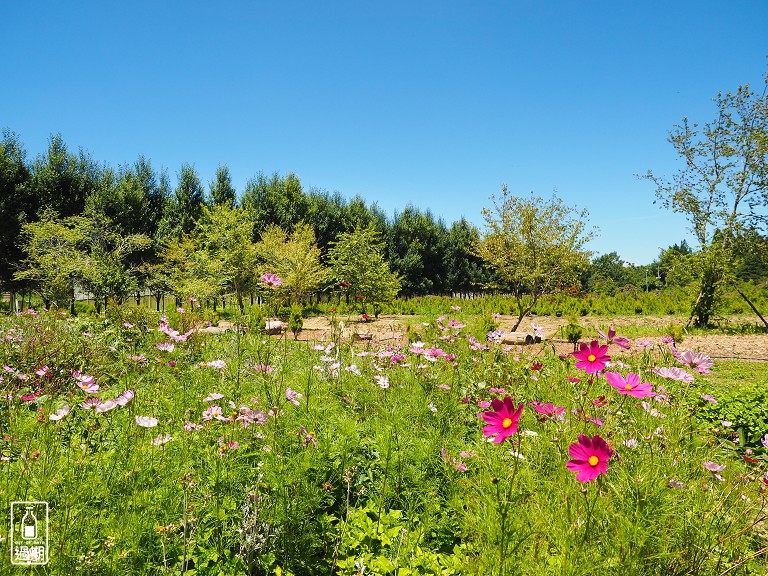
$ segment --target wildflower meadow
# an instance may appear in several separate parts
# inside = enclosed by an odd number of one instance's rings
[[[0,509],[8,510],[12,501],[46,501],[50,508],[50,562],[42,568],[12,567],[6,543],[0,559],[0,573],[119,575],[267,575],[556,574],[687,575],[766,574],[767,550],[768,426],[758,416],[760,406],[732,412],[743,372],[732,362],[714,360],[669,337],[629,338],[611,329],[585,335],[573,354],[560,354],[548,340],[529,346],[504,345],[481,331],[493,320],[448,306],[436,316],[420,318],[414,329],[385,341],[354,342],[345,323],[334,316],[330,337],[320,342],[267,335],[248,313],[234,317],[233,330],[206,334],[202,314],[191,304],[163,315],[140,307],[111,306],[102,318],[73,317],[63,311],[29,311],[1,319]],[[768,375],[762,365],[748,371],[759,379]]]

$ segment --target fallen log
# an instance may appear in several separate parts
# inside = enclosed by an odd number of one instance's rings
[[[502,338],[502,343],[512,345],[528,345],[541,342],[541,337],[535,335],[530,333],[522,332],[505,332]]]

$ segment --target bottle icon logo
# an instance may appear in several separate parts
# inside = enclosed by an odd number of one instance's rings
[[[25,566],[44,565],[48,563],[48,503],[40,501],[28,501],[20,502],[11,502],[10,552],[12,564]]]
[[[22,520],[22,539],[27,540],[35,540],[37,535],[37,520],[34,514],[32,506],[28,506]]]

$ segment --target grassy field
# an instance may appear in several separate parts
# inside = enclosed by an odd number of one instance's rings
[[[39,573],[66,574],[766,574],[765,532],[768,428],[767,364],[722,361],[703,374],[675,358],[670,345],[654,335],[654,347],[631,345],[619,363],[601,367],[602,350],[587,350],[580,359],[554,354],[548,346],[506,347],[475,336],[493,320],[474,311],[445,309],[419,319],[418,341],[402,346],[349,342],[338,329],[324,344],[265,336],[243,317],[243,329],[212,336],[192,330],[203,323],[199,312],[169,313],[166,319],[140,308],[121,307],[100,319],[71,318],[58,312],[11,316],[0,323],[2,377],[0,506],[7,511],[14,500],[44,500],[50,504],[50,563]],[[8,547],[0,558],[0,573],[12,573]],[[611,342],[606,354],[620,350]]]

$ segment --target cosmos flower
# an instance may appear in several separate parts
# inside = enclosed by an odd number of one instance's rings
[[[61,420],[63,418],[70,412],[70,408],[68,404],[58,409],[55,413],[50,415],[49,418],[50,420],[55,421]]]
[[[597,331],[599,335],[610,343],[616,344],[618,346],[626,349],[630,349],[630,342],[628,338],[621,336],[616,336],[616,330],[610,327],[607,335],[598,329]]]
[[[580,350],[572,354],[577,360],[575,367],[583,370],[589,374],[593,374],[601,371],[605,368],[608,361],[610,361],[610,356],[607,355],[608,345],[600,346],[597,340],[593,340],[589,346],[584,343],[580,344]]]
[[[264,285],[270,288],[273,288],[281,286],[283,282],[281,278],[275,274],[263,274],[260,279]]]
[[[632,373],[628,373],[625,379],[619,372],[606,372],[605,376],[609,384],[616,389],[621,394],[628,395],[637,398],[643,398],[651,396],[655,396],[656,393],[652,391],[652,387],[650,383],[641,383],[639,374]]]
[[[492,410],[481,413],[481,417],[488,425],[483,428],[483,432],[485,436],[490,436],[495,435],[493,442],[500,443],[510,436],[517,432],[519,420],[524,407],[522,403],[516,408],[510,396],[505,396],[504,400],[493,399],[491,403]]]
[[[135,422],[138,426],[142,427],[151,428],[156,427],[158,423],[157,419],[153,417],[143,416],[135,416]]]
[[[577,442],[569,445],[569,453],[572,459],[565,464],[570,471],[577,472],[576,480],[582,482],[590,482],[596,479],[601,474],[607,473],[608,466],[608,462],[613,453],[613,449],[608,446],[607,442],[598,435],[591,438],[584,435],[580,435]]]
[[[658,367],[651,371],[661,377],[668,379],[680,381],[686,383],[692,383],[694,380],[693,376],[683,369],[675,367]]]
[[[677,356],[678,361],[687,366],[702,374],[709,374],[709,370],[712,366],[713,362],[710,357],[705,355],[701,352],[695,353],[692,351],[688,350]]]
[[[302,394],[295,391],[288,387],[285,392],[286,398],[295,406],[299,406],[300,404],[299,400],[303,397]]]

